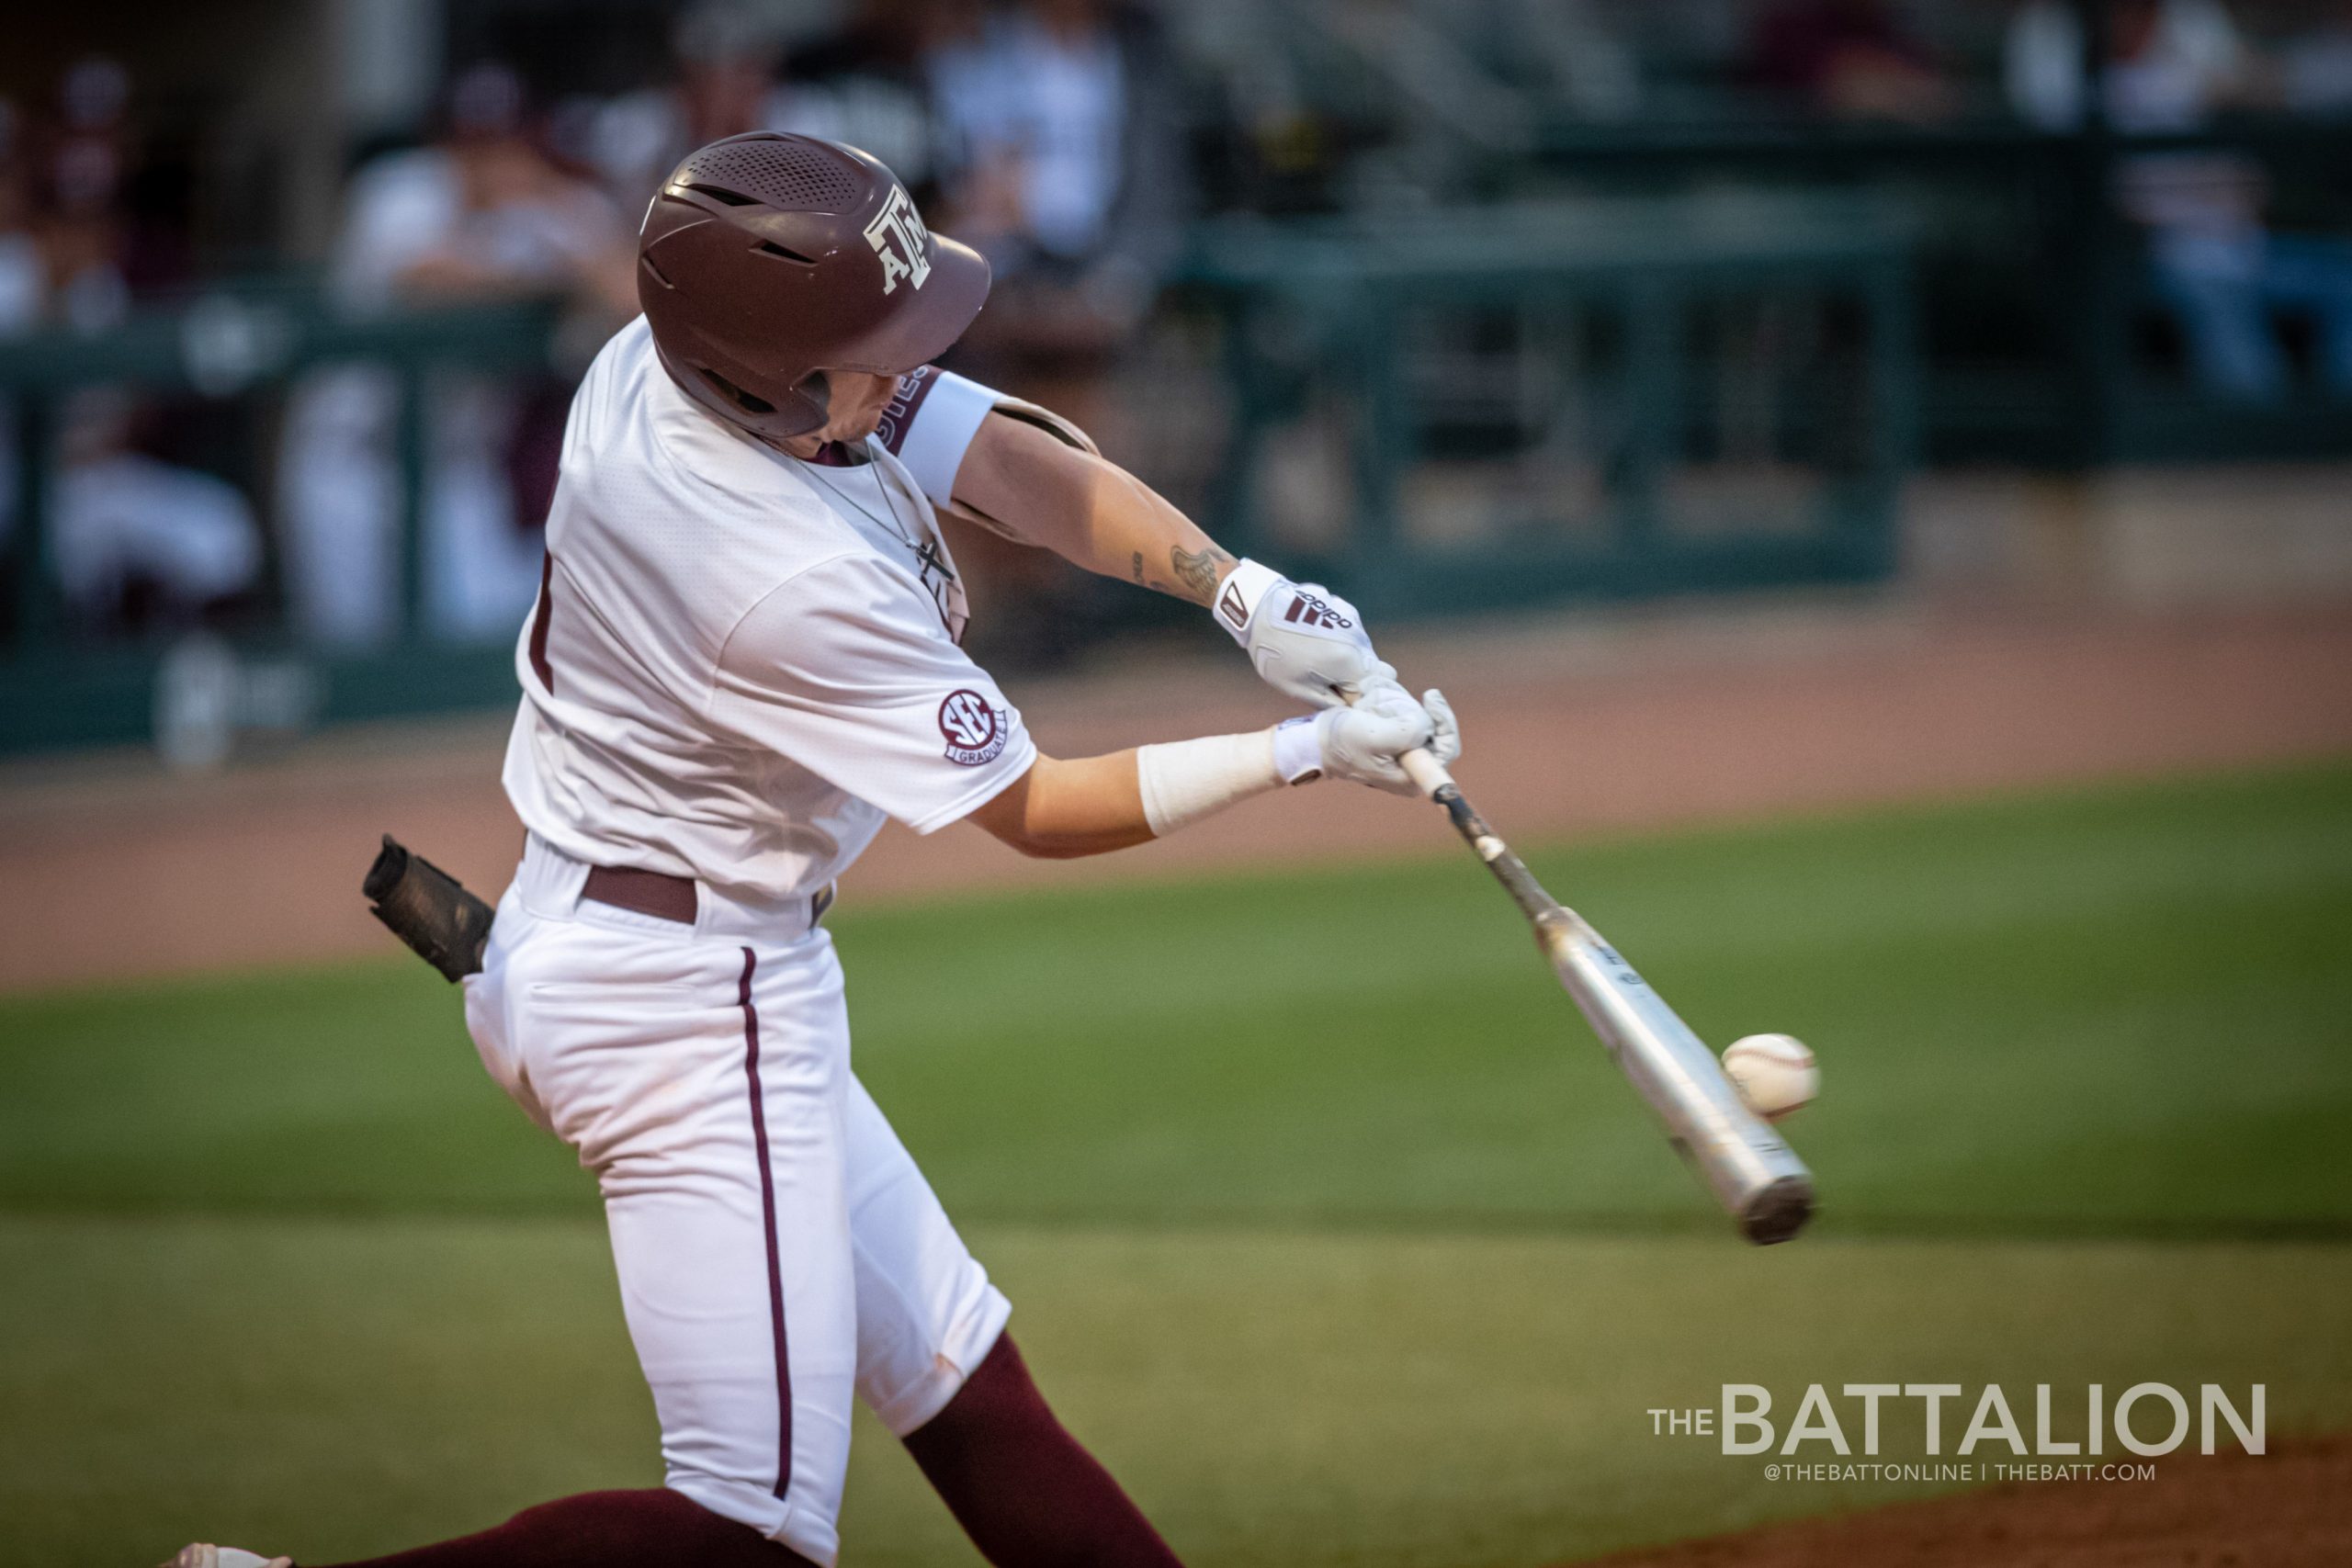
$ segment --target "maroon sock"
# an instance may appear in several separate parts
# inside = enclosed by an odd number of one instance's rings
[[[499,1527],[472,1535],[338,1568],[810,1568],[808,1559],[668,1488],[582,1494],[528,1508]]]
[[[904,1439],[904,1444],[977,1548],[995,1568],[1181,1568],[1180,1562],[1106,1470],[1062,1426],[1043,1399],[1010,1336],[1005,1335],[940,1414]]]

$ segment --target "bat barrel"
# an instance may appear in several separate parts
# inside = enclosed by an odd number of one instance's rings
[[[1401,759],[1408,773],[1447,812],[1452,824],[1528,917],[1555,971],[1611,1055],[1749,1241],[1764,1246],[1792,1238],[1809,1220],[1815,1201],[1811,1174],[1786,1143],[1738,1097],[1714,1055],[1589,924],[1554,899],[1472,807],[1431,756],[1418,750]]]
[[[1539,922],[1539,937],[1561,981],[1626,1076],[1663,1122],[1670,1136],[1753,1243],[1769,1244],[1792,1238],[1809,1219],[1815,1202],[1812,1175],[1786,1143],[1737,1097],[1715,1056],[1647,983],[1583,919],[1557,907]]]

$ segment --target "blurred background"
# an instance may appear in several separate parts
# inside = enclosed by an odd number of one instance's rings
[[[629,237],[651,189],[682,152],[720,134],[763,127],[850,139],[899,170],[937,223],[990,255],[998,294],[953,366],[1065,412],[1229,543],[1327,578],[1382,619],[1584,597],[1893,579],[1969,592],[2150,595],[2352,580],[2334,463],[2352,447],[2352,13],[2328,0],[1219,0],[1164,8],[1110,0],[225,0],[196,9],[130,3],[31,19],[0,67],[1,751],[141,740],[198,762],[258,732],[505,698],[504,645],[532,592],[569,386],[633,304]],[[1055,668],[1175,616],[1011,549],[973,541],[979,654],[1009,668]]]
[[[662,174],[702,141],[763,127],[859,143],[996,267],[990,307],[945,364],[1068,414],[1228,546],[1353,597],[1409,681],[1443,684],[1464,715],[1474,796],[1713,1042],[1782,1028],[1815,1044],[1828,1087],[1792,1131],[1826,1195],[1818,1233],[1765,1254],[1732,1243],[1441,823],[1388,797],[1302,790],[1102,864],[1038,866],[967,830],[879,840],[829,921],[848,954],[860,1070],[1011,1294],[1046,1385],[1194,1560],[1230,1564],[1538,1564],[1932,1489],[1769,1486],[1751,1467],[1648,1436],[1647,1408],[1712,1404],[1716,1384],[1893,1378],[2265,1383],[2278,1464],[2149,1513],[2172,1560],[2351,1561],[2352,1404],[2352,3],[2296,0],[118,0],[13,16],[0,73],[0,1541],[21,1561],[150,1561],[195,1535],[326,1559],[476,1528],[555,1492],[652,1481],[650,1416],[618,1324],[592,1184],[482,1080],[445,988],[367,918],[356,885],[384,829],[495,896],[520,837],[495,778],[570,389],[633,304],[633,228]],[[981,536],[956,536],[979,656],[1059,753],[1270,723],[1282,710],[1198,612]],[[969,1562],[898,1450],[867,1426],[851,1484],[852,1562]],[[1973,1568],[2013,1561],[2041,1525],[1930,1530]],[[2255,1548],[2323,1514],[2338,1532],[2304,1559]],[[1773,1559],[1891,1561],[1884,1539]],[[2130,1544],[2111,1505],[2081,1539]]]

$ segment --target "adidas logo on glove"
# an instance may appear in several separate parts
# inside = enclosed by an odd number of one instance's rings
[[[1352,620],[1341,615],[1328,603],[1302,591],[1296,593],[1283,619],[1287,622],[1336,630],[1344,630],[1352,626]]]

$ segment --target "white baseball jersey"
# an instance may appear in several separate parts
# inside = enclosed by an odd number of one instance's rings
[[[1037,754],[1016,709],[958,646],[966,603],[933,513],[995,393],[928,368],[903,378],[888,419],[856,467],[797,461],[719,423],[687,399],[668,378],[642,317],[620,332],[598,355],[573,401],[548,532],[546,583],[516,650],[524,699],[507,753],[503,783],[527,829],[583,863],[639,867],[686,876],[745,908],[783,905],[823,887],[847,867],[890,816],[926,834],[959,818],[1019,778]]]
[[[956,645],[965,604],[933,515],[995,393],[928,369],[906,377],[863,466],[797,462],[733,432],[676,390],[639,320],[605,346],[574,400],[551,520],[546,583],[517,651],[525,696],[506,760],[506,786],[531,835],[466,996],[469,1029],[490,1073],[537,1122],[572,1145],[600,1179],[626,1318],[659,1416],[667,1485],[824,1565],[834,1562],[854,1398],[903,1437],[943,1409],[997,1341],[1012,1308],[960,1239],[910,1156],[852,1073],[844,977],[808,897],[846,867],[890,814],[926,832],[958,818],[1021,775],[1036,753],[1011,704]],[[646,867],[700,884],[691,924],[605,904],[584,895],[592,867]]]

